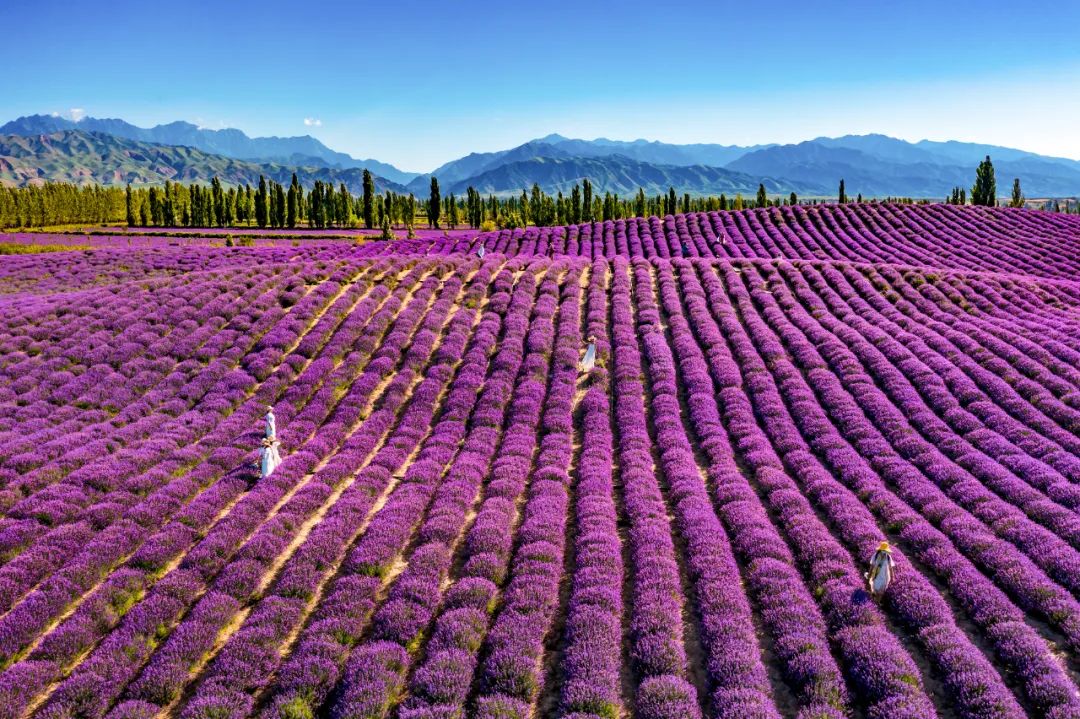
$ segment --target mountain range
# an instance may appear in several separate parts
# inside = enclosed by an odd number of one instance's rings
[[[832,188],[808,179],[793,180],[741,172],[726,168],[697,164],[680,166],[651,163],[616,154],[591,157],[549,154],[542,145],[533,145],[534,154],[520,154],[486,166],[473,175],[448,183],[440,177],[440,187],[444,193],[464,194],[470,185],[483,194],[505,194],[531,187],[535,181],[547,192],[569,194],[575,184],[587,177],[599,192],[610,192],[625,197],[633,196],[641,189],[650,196],[667,193],[669,188],[698,195],[754,195],[760,182],[771,196],[794,191],[801,195],[820,196],[832,192]],[[428,186],[421,177],[406,186],[415,193]]]
[[[178,121],[143,129],[120,119],[102,119],[86,117],[76,121],[58,116],[41,114],[22,117],[0,126],[0,135],[32,136],[66,131],[95,132],[126,139],[158,144],[190,147],[227,158],[301,166],[320,166],[339,169],[364,168],[393,182],[404,184],[413,179],[418,173],[404,172],[389,164],[370,159],[356,159],[347,154],[332,150],[311,136],[281,137],[249,137],[238,129],[207,129],[188,122]]]
[[[974,177],[974,169],[985,156],[992,156],[1000,196],[1010,193],[1013,178],[1020,178],[1024,191],[1031,197],[1072,196],[1080,193],[1080,161],[1043,156],[1010,148],[972,143],[923,141],[911,143],[882,135],[861,135],[835,138],[821,138],[796,144],[774,146],[747,153],[725,166],[729,169],[752,175],[779,175],[793,182],[812,181],[824,182],[828,178],[844,178],[848,194],[859,192],[868,196],[905,196],[936,199],[945,196],[953,186],[970,187]]]
[[[156,144],[121,138],[102,133],[66,130],[34,136],[0,135],[0,184],[20,186],[46,180],[88,184],[145,186],[164,184],[165,180],[208,183],[215,176],[227,185],[258,185],[260,174],[287,186],[294,171],[303,186],[310,188],[317,179],[337,185],[343,182],[354,195],[362,192],[362,169],[287,165],[271,162],[250,162],[207,153],[190,147]],[[403,186],[375,175],[376,190],[381,191],[408,192]]]
[[[616,156],[654,165],[723,167],[749,152],[772,146],[758,145],[748,147],[704,144],[678,145],[640,139],[629,142],[599,138],[591,141],[567,138],[557,134],[552,134],[508,150],[485,153],[474,153],[442,165],[430,173],[416,178],[415,183],[435,174],[442,182],[457,182],[493,169],[504,164],[541,157],[556,159],[576,158],[602,158]]]
[[[673,186],[679,194],[753,194],[761,182],[770,194],[794,192],[805,197],[832,197],[842,177],[850,195],[943,198],[954,186],[969,187],[979,160],[990,154],[997,170],[999,195],[1007,195],[1014,177],[1019,177],[1026,195],[1033,197],[1059,197],[1080,195],[1080,162],[1005,147],[953,141],[909,142],[878,134],[822,137],[795,144],[732,145],[710,144],[681,145],[645,140],[575,139],[553,134],[498,152],[471,153],[424,174],[403,171],[383,161],[358,159],[333,150],[311,136],[251,138],[237,129],[210,130],[180,121],[143,129],[122,120],[86,118],[76,121],[49,115],[30,115],[0,125],[0,182],[11,184],[55,180],[86,182],[149,184],[171,179],[207,181],[216,174],[225,182],[250,182],[261,173],[280,181],[295,170],[306,185],[318,179],[359,187],[363,167],[376,175],[378,188],[426,196],[432,175],[437,176],[444,194],[464,194],[470,185],[485,194],[513,195],[538,183],[546,192],[568,191],[584,178],[590,178],[596,191],[632,195],[640,188],[652,196]]]

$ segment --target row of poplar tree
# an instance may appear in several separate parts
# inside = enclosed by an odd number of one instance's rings
[[[370,228],[385,215],[406,225],[414,224],[417,212],[416,198],[388,192],[384,195],[374,195],[374,182],[370,184],[370,191],[359,197],[354,197],[343,183],[336,188],[332,184],[316,181],[311,190],[304,190],[294,174],[288,187],[262,176],[255,187],[245,184],[226,189],[215,176],[209,186],[166,182],[163,188],[126,188],[124,208],[126,222],[130,226],[187,227],[214,227],[257,226],[261,228],[294,228],[304,226],[318,228],[355,227],[359,218]]]
[[[262,176],[256,186],[245,184],[226,188],[215,176],[208,185],[167,181],[161,186],[127,188],[48,183],[18,188],[0,187],[0,228],[49,227],[76,224],[105,224],[125,222],[132,227],[190,228],[252,226],[263,228],[403,227],[412,230],[420,218],[430,227],[514,228],[529,225],[545,226],[697,211],[740,209],[798,202],[793,192],[790,198],[769,200],[762,186],[756,199],[733,198],[677,196],[673,188],[665,195],[647,196],[641,189],[634,198],[625,199],[611,193],[596,194],[588,178],[575,185],[568,194],[549,195],[537,185],[515,197],[485,196],[470,186],[465,198],[442,197],[437,178],[432,178],[430,194],[426,201],[395,192],[376,193],[373,176],[364,172],[362,193],[355,197],[346,186],[316,181],[311,190],[304,190],[294,174],[288,187]]]
[[[466,221],[470,226],[480,228],[490,223],[499,228],[511,228],[529,225],[555,226],[594,221],[616,220],[632,217],[662,216],[693,212],[734,210],[804,204],[815,205],[819,200],[800,201],[793,191],[786,197],[771,197],[762,183],[754,198],[744,198],[740,193],[729,199],[723,192],[718,196],[693,197],[688,193],[678,195],[673,187],[666,194],[648,195],[640,188],[634,197],[624,198],[606,191],[603,196],[596,194],[590,181],[586,179],[576,184],[566,196],[560,191],[553,197],[534,184],[530,193],[523,190],[520,196],[507,198],[485,197],[469,187],[464,208]],[[888,198],[889,202],[914,204],[912,198]],[[847,202],[842,180],[840,202]],[[858,203],[864,199],[859,195]]]

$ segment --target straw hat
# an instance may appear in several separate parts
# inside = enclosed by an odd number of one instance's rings
[[[888,541],[882,541],[878,547],[878,551],[892,552],[891,551],[890,545]]]

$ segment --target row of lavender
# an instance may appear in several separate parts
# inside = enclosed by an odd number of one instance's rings
[[[245,247],[212,247],[205,245],[187,244],[155,238],[147,247],[110,247],[92,250],[26,255],[5,256],[0,265],[0,298],[19,308],[28,306],[45,312],[54,305],[47,294],[97,288],[103,293],[118,293],[129,287],[135,290],[162,287],[170,280],[191,273],[231,270],[252,271],[259,264],[273,269],[286,262],[305,263],[329,263],[356,254],[356,247],[350,242],[303,242]]]

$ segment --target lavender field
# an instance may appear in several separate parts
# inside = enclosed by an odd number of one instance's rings
[[[0,257],[0,719],[273,719],[764,718],[1080,717],[1080,217],[1021,209],[870,203],[770,208],[477,234],[471,231],[391,242],[308,239],[231,247],[160,237],[93,239],[93,249]],[[864,571],[882,540],[891,542],[896,575],[883,597],[870,597]],[[255,464],[267,405],[274,407],[283,463],[264,478]],[[580,366],[590,338],[597,352],[592,369]]]

